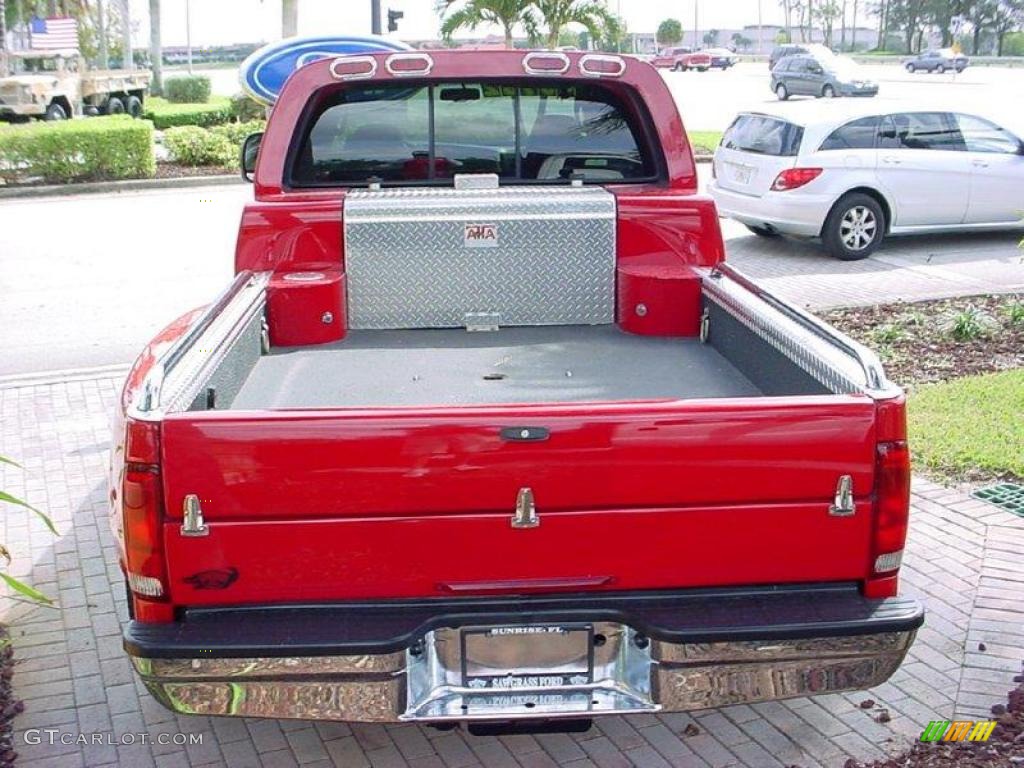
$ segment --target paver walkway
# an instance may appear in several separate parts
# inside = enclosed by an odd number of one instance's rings
[[[906,662],[889,682],[868,693],[827,696],[685,714],[599,718],[589,732],[577,735],[481,737],[417,727],[179,717],[157,705],[135,680],[120,644],[121,622],[125,616],[124,588],[107,522],[105,471],[109,441],[107,428],[120,380],[104,378],[0,388],[0,448],[25,463],[25,471],[0,468],[0,486],[51,513],[61,534],[57,539],[20,510],[4,508],[2,538],[15,556],[11,570],[58,600],[60,610],[6,602],[4,620],[11,624],[18,663],[14,692],[25,700],[25,712],[16,721],[21,765],[37,768],[116,764],[131,766],[272,766],[303,765],[452,767],[637,766],[841,766],[847,757],[869,758],[903,747],[933,719],[984,718],[991,704],[1002,699],[1024,657],[1024,577],[1019,564],[1024,545],[1024,520],[924,480],[915,482],[913,521],[903,573],[903,591],[925,601],[929,615]],[[70,735],[99,733],[111,741],[133,734],[134,744],[25,744],[25,735],[48,727]],[[176,732],[204,735],[200,745],[141,744]],[[875,722],[879,707],[889,710],[891,722]],[[867,697],[878,703],[871,711],[857,707]],[[689,724],[698,726],[698,735],[684,735]]]

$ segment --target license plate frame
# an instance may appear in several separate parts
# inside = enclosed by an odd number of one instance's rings
[[[589,622],[545,625],[508,625],[463,627],[460,632],[461,681],[464,688],[480,691],[549,690],[593,684],[594,680],[594,627]],[[504,655],[512,660],[512,665],[493,665],[493,657]],[[545,655],[563,658],[559,663],[550,657],[546,667],[543,657]],[[560,647],[551,648],[552,641]]]
[[[748,185],[753,177],[754,167],[735,163],[727,162],[726,164],[731,173],[733,181],[740,184]]]

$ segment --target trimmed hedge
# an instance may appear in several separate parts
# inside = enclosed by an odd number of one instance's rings
[[[155,175],[155,159],[153,149],[153,124],[123,115],[54,122],[38,122],[12,126],[0,132],[0,177],[10,184],[40,177],[49,183],[137,178],[149,178]]]
[[[231,100],[225,97],[214,97],[209,103],[183,104],[175,104],[158,97],[150,97],[145,101],[144,118],[152,121],[156,129],[161,130],[181,126],[194,126],[205,127],[222,124],[230,121],[232,116]]]
[[[247,123],[233,123],[205,129],[195,126],[184,126],[167,129],[163,135],[163,141],[171,160],[185,165],[233,168],[238,164],[241,145],[247,135],[264,130],[265,121],[252,121]]]
[[[163,89],[166,98],[170,103],[187,104],[203,104],[209,102],[211,91],[211,85],[210,78],[206,76],[193,75],[166,79]]]

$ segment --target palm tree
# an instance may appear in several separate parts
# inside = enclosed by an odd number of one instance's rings
[[[562,28],[570,24],[580,24],[586,28],[592,40],[600,38],[604,29],[616,22],[602,0],[533,0],[532,4],[547,28],[547,47],[556,48]]]
[[[161,0],[149,0],[150,36],[150,54],[152,74],[151,92],[156,95],[162,95],[162,77]]]
[[[516,25],[522,23],[532,28],[532,19],[529,13],[530,0],[466,0],[462,2],[455,0],[441,0],[437,4],[437,11],[443,18],[441,29],[442,36],[448,40],[457,30],[465,28],[471,30],[482,24],[492,24],[503,28],[506,48],[513,48],[513,32]]]

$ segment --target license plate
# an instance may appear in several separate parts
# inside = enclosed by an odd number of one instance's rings
[[[479,690],[500,690],[562,688],[593,683],[593,625],[540,625],[535,626],[511,626],[462,629],[461,637],[462,674],[464,687]]]
[[[752,177],[754,168],[749,166],[740,165],[731,163],[726,163],[727,166],[731,174],[734,181],[741,184],[749,184]]]

